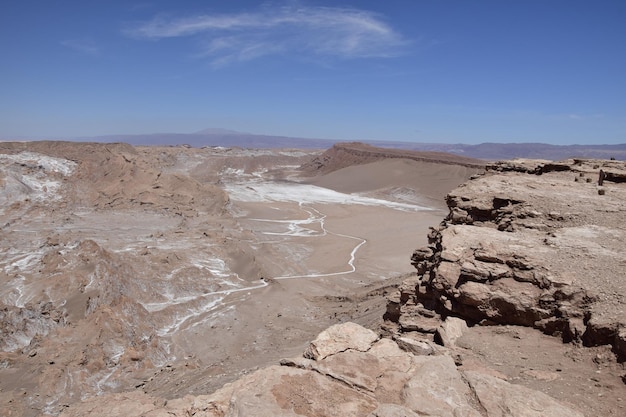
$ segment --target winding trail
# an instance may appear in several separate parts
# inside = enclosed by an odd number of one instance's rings
[[[316,278],[350,274],[356,272],[356,268],[354,264],[357,252],[368,240],[353,236],[328,231],[325,226],[325,220],[327,215],[312,207],[307,209],[301,201],[299,204],[300,209],[308,213],[309,217],[304,220],[280,220],[258,219],[250,219],[256,221],[282,223],[290,223],[289,228],[289,232],[264,232],[264,234],[273,235],[292,236],[310,237],[314,236],[321,237],[329,235],[329,234],[349,239],[358,240],[359,242],[353,249],[350,254],[350,258],[347,263],[350,269],[346,271],[317,274],[295,275],[273,277],[274,280],[300,279],[311,278]],[[319,223],[321,231],[316,234],[310,229],[306,229],[299,226],[314,223]]]
[[[280,276],[271,278],[275,280],[306,279],[327,277],[350,274],[356,272],[355,260],[358,251],[368,240],[354,236],[332,232],[325,228],[325,220],[327,215],[312,207],[306,208],[303,203],[299,203],[300,209],[309,214],[306,220],[286,220],[250,219],[255,221],[264,222],[288,224],[288,232],[263,232],[264,234],[271,235],[295,237],[321,237],[332,235],[358,241],[350,253],[350,257],[347,263],[349,269],[344,271],[299,275]],[[189,323],[207,314],[221,309],[230,303],[223,302],[227,296],[242,292],[248,292],[269,286],[269,282],[261,279],[258,284],[239,288],[233,288],[205,293],[196,297],[184,297],[163,303],[152,303],[144,306],[148,311],[164,311],[167,307],[157,310],[157,305],[179,306],[185,304],[195,302],[202,305],[188,308],[186,314],[180,318],[177,311],[173,314],[174,318],[173,322],[156,331],[158,335],[162,337],[171,336],[186,327],[191,328],[199,323]],[[309,225],[319,223],[320,232],[303,227],[303,225]],[[203,302],[199,300],[207,300]]]

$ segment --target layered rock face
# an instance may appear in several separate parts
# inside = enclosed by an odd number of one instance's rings
[[[491,164],[484,175],[475,178],[448,194],[449,215],[439,226],[431,229],[428,246],[415,251],[411,259],[419,274],[405,282],[388,304],[387,318],[398,324],[398,331],[434,333],[443,317],[451,316],[462,317],[471,324],[507,324],[533,327],[551,335],[560,335],[566,341],[580,342],[587,346],[610,345],[620,361],[626,360],[626,274],[626,185],[621,180],[626,172],[626,164],[614,161],[571,160],[559,163],[545,161],[518,160]]]

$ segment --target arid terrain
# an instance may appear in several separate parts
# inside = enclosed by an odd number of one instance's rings
[[[349,160],[346,175],[300,171],[300,167],[322,153],[318,151],[169,147],[133,147],[123,144],[37,142],[29,143],[0,143],[2,220],[0,270],[1,367],[0,396],[5,415],[57,414],[72,403],[105,393],[141,389],[150,394],[171,398],[211,391],[245,373],[301,351],[308,341],[331,324],[351,320],[372,326],[381,321],[385,303],[383,295],[414,269],[408,261],[413,247],[426,241],[424,232],[444,215],[442,195],[481,169],[452,164],[444,176],[435,163],[403,159],[374,158],[365,166]]]
[[[623,361],[626,348],[624,253],[626,238],[626,185],[619,180],[626,169],[621,161],[570,161],[559,164],[537,161],[493,164],[484,176],[484,162],[441,153],[384,150],[356,143],[336,145],[328,150],[161,147],[59,142],[0,143],[0,409],[4,416],[66,415],[164,416],[169,415],[369,415],[374,416],[623,415],[626,398]],[[600,168],[613,175],[602,187],[596,185]]]

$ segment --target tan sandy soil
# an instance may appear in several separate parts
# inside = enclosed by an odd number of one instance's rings
[[[469,329],[457,342],[458,360],[463,370],[482,369],[488,368],[493,374],[514,384],[518,384],[544,393],[579,410],[586,416],[623,416],[626,412],[626,386],[621,378],[624,373],[624,366],[616,362],[609,346],[585,348],[571,344],[565,344],[557,338],[545,335],[538,330],[516,326],[476,326]]]
[[[310,183],[342,192],[349,193],[367,193],[371,195],[379,195],[399,201],[413,201],[417,203],[421,202],[426,205],[445,208],[445,196],[448,191],[456,187],[460,178],[468,178],[475,174],[482,172],[481,168],[404,159],[385,159],[375,162],[343,168],[311,179]]]

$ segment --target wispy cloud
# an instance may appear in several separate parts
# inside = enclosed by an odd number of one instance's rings
[[[93,40],[89,39],[72,39],[66,40],[60,42],[62,46],[66,47],[78,52],[89,55],[97,55],[101,52],[98,47]]]
[[[565,114],[561,114],[557,115],[557,118],[562,119],[580,121],[585,121],[601,119],[605,116],[604,115],[599,113],[591,114],[569,113]]]
[[[302,57],[316,56],[348,59],[374,57],[390,57],[399,55],[408,42],[379,15],[374,12],[352,8],[318,7],[288,5],[280,7],[265,6],[254,12],[208,15],[190,17],[170,18],[156,17],[150,21],[144,22],[126,31],[127,35],[142,39],[155,39],[196,36],[204,39],[203,48],[198,55],[208,58],[214,66],[221,66],[236,62],[248,61],[265,56],[280,54],[290,54]]]

